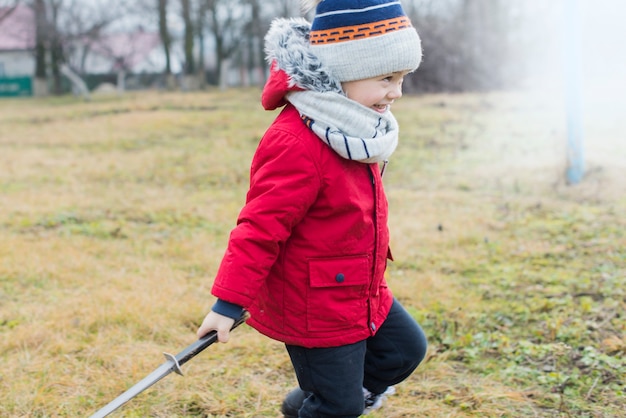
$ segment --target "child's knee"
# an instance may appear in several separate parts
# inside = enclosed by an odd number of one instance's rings
[[[425,334],[422,329],[418,325],[418,330],[416,333],[416,337],[414,340],[414,357],[416,361],[416,366],[420,364],[424,359],[426,355],[428,347],[427,340]]]

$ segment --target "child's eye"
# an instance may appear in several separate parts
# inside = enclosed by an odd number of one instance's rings
[[[391,74],[391,75],[386,76],[381,79],[383,81],[391,83],[393,82],[402,83],[404,79],[404,76],[402,75]]]

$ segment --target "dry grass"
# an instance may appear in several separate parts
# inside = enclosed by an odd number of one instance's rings
[[[611,106],[587,117],[588,167],[586,182],[577,186],[564,185],[564,120],[559,101],[509,94],[405,97],[394,108],[402,129],[402,142],[386,173],[395,261],[388,274],[394,291],[426,329],[430,342],[429,358],[375,417],[420,417],[615,416],[624,408],[625,296],[625,147]],[[211,304],[210,284],[246,190],[248,165],[258,139],[276,114],[261,111],[256,90],[186,94],[141,93],[97,98],[87,103],[71,98],[40,100],[7,100],[0,102],[0,351],[3,368],[0,378],[0,415],[14,417],[88,416],[162,363],[161,351],[175,352],[193,341],[195,329]],[[228,345],[216,345],[184,366],[185,377],[170,376],[126,405],[117,415],[131,417],[276,417],[283,395],[296,383],[283,347],[242,326]]]

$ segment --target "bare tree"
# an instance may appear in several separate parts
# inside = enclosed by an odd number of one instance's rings
[[[47,26],[48,28],[47,33],[48,47],[50,55],[50,68],[53,85],[53,93],[58,95],[62,93],[61,65],[65,59],[63,52],[63,46],[62,35],[60,31],[59,20],[59,15],[62,4],[62,0],[48,0],[47,11]]]
[[[33,9],[34,7],[35,21],[35,76],[34,89],[35,95],[44,96],[48,94],[47,79],[46,56],[46,43],[48,28],[46,16],[46,6],[44,0],[34,0]]]
[[[63,93],[62,66],[69,63],[69,54],[75,49],[77,44],[99,38],[106,27],[124,15],[125,11],[121,3],[112,5],[110,1],[99,0],[87,3],[76,0],[32,0],[29,5],[34,9],[36,29],[35,64],[36,88],[46,85],[45,81],[48,75],[52,78],[52,90],[55,95]]]
[[[195,33],[194,24],[194,19],[192,19],[192,5],[191,0],[181,0],[182,11],[182,16],[184,24],[184,38],[183,47],[185,59],[184,72],[187,75],[195,75],[194,43],[194,37]]]
[[[245,0],[203,0],[204,4],[203,10],[206,14],[207,24],[206,26],[213,37],[215,42],[215,52],[218,84],[223,88],[227,85],[225,73],[229,61],[241,45],[241,36],[245,27],[250,22],[250,10],[249,6]]]
[[[247,69],[248,73],[246,79],[248,83],[263,79],[267,76],[265,72],[264,53],[264,35],[267,30],[268,23],[266,24],[263,20],[261,4],[261,0],[247,0],[251,11],[251,20],[245,29],[246,33],[248,50]],[[258,77],[254,76],[258,70]]]
[[[131,18],[142,28],[153,28],[158,32],[163,50],[164,65],[163,72],[165,79],[165,84],[168,89],[174,89],[176,86],[176,82],[173,72],[173,63],[175,38],[172,34],[170,25],[172,20],[178,18],[178,11],[176,7],[180,3],[167,0],[135,0],[132,2],[126,2],[127,13],[129,18]]]
[[[173,87],[173,82],[171,62],[171,55],[170,51],[171,45],[171,38],[168,26],[167,12],[168,10],[168,0],[157,0],[158,20],[159,33],[163,47],[165,58],[165,70],[166,81],[168,88]]]
[[[198,58],[198,75],[199,87],[202,88],[205,86],[207,80],[206,73],[206,57],[205,50],[206,46],[205,29],[205,16],[207,12],[207,6],[206,2],[200,2],[198,6],[197,13],[195,17],[196,33],[198,40],[199,55]]]
[[[404,0],[403,5],[421,36],[424,55],[422,64],[415,74],[408,77],[406,85],[408,91],[443,91],[486,90],[503,87],[507,81],[506,76],[515,65],[508,57],[516,31],[520,29],[515,21],[516,7],[503,0]]]

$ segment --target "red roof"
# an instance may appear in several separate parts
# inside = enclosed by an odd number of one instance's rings
[[[0,7],[0,50],[28,50],[35,48],[35,18],[33,10],[29,7],[25,6],[17,6],[14,8]]]

